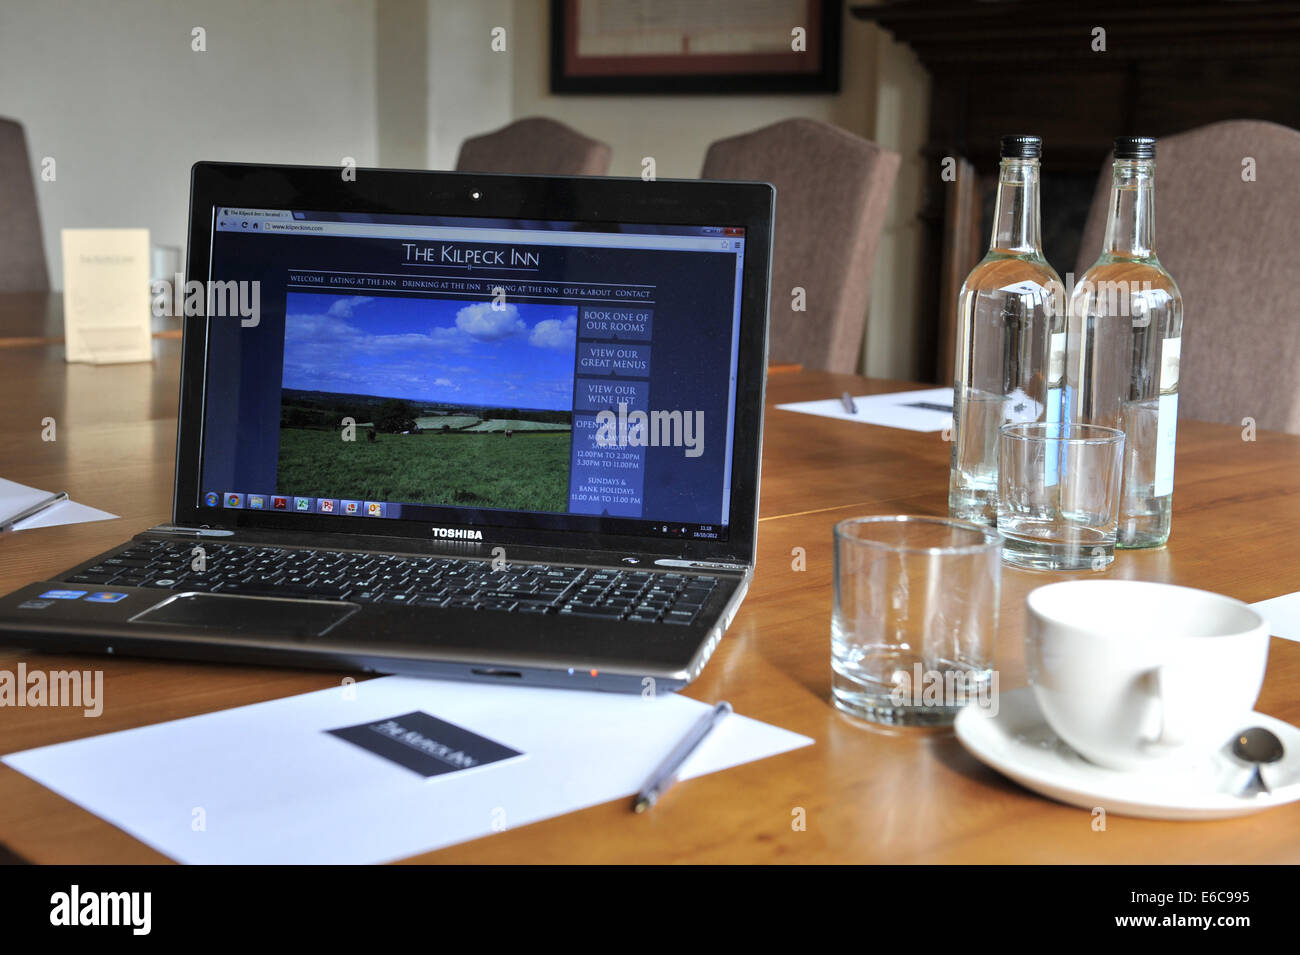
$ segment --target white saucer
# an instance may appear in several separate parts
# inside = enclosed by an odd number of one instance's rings
[[[1300,729],[1270,716],[1254,713],[1242,725],[1268,728],[1281,740],[1286,753],[1281,761],[1263,767],[1263,777],[1273,792],[1256,795],[1236,795],[1250,781],[1253,771],[1225,750],[1190,767],[1137,773],[1112,770],[1090,764],[1068,747],[1047,725],[1039,709],[1031,687],[999,693],[997,715],[977,706],[968,706],[959,713],[954,725],[957,738],[977,759],[1029,789],[1065,803],[1089,810],[1100,807],[1113,814],[1159,819],[1215,819],[1244,815],[1300,800]]]

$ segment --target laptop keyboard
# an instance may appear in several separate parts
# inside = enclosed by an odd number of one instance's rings
[[[688,625],[694,621],[719,581],[715,577],[539,564],[509,564],[494,570],[491,562],[436,557],[203,542],[205,570],[193,569],[195,542],[149,540],[134,543],[130,548],[66,578],[68,582],[101,586],[138,587],[244,595],[339,600],[357,602],[615,619]]]

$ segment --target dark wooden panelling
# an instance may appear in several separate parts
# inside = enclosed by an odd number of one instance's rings
[[[876,22],[915,51],[932,76],[929,136],[923,155],[937,167],[942,156],[963,157],[975,166],[987,196],[996,177],[999,136],[1009,133],[1033,133],[1044,137],[1043,196],[1069,213],[1043,208],[1044,248],[1058,269],[1071,269],[1083,218],[1101,165],[1116,135],[1137,134],[1163,136],[1228,118],[1266,119],[1299,129],[1300,2],[1200,2],[1108,0],[1090,4],[1020,0],[892,0],[879,5],[851,7],[854,16]],[[937,312],[952,301],[963,277],[943,268],[945,222],[969,220],[969,209],[950,215],[947,205],[957,197],[932,175],[921,217],[927,233],[923,248],[925,326],[918,340],[935,343],[935,381],[948,379],[943,340],[952,319]],[[1091,49],[1095,26],[1106,29],[1104,53]]]

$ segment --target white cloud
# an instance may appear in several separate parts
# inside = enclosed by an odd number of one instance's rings
[[[560,349],[572,348],[576,340],[577,319],[575,315],[562,320],[548,319],[538,322],[529,336],[529,344],[538,347]]]
[[[327,314],[334,317],[343,318],[350,318],[357,308],[374,300],[373,297],[352,297],[348,298],[341,298],[332,303]]]
[[[465,306],[457,312],[456,321],[457,328],[476,340],[483,342],[495,342],[520,334],[527,329],[526,323],[520,318],[516,306],[509,304],[494,310],[490,303],[483,302]]]
[[[358,309],[363,304],[383,299],[354,297],[343,300],[358,313],[349,319],[336,314],[335,301],[321,303],[314,313],[304,312],[320,300],[312,294],[291,300],[292,310],[285,320],[284,387],[373,394],[399,394],[431,399],[455,395],[483,401],[494,392],[486,381],[494,378],[493,371],[507,361],[496,394],[509,396],[509,402],[528,401],[534,397],[546,407],[566,407],[565,400],[572,390],[571,361],[559,348],[572,348],[577,324],[574,308],[548,309],[540,313],[564,317],[532,322],[538,311],[524,304],[493,312],[489,303],[472,303],[458,309],[456,325],[434,325],[412,322],[395,327],[373,309]],[[547,349],[524,358],[537,345]]]
[[[438,326],[431,329],[427,337],[427,341],[438,348],[463,352],[469,347],[470,342],[466,334],[458,328]]]

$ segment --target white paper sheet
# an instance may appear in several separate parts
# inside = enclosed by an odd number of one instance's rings
[[[1300,591],[1251,604],[1252,607],[1260,612],[1270,624],[1270,630],[1273,635],[1294,641],[1300,642]]]
[[[941,431],[952,424],[953,389],[949,387],[876,395],[853,397],[856,413],[847,412],[840,398],[827,399],[778,405],[778,409],[921,432]]]
[[[8,755],[2,761],[180,862],[218,864],[369,863],[391,861],[634,794],[652,770],[709,706],[676,694],[642,695],[510,687],[398,677],[384,678]],[[408,713],[416,709],[523,752],[525,756],[428,779],[325,731]],[[683,780],[810,745],[811,739],[731,713],[684,766]],[[683,782],[667,799],[690,800],[690,786]],[[628,826],[639,824],[629,809]]]
[[[71,501],[64,501],[53,505],[15,525],[14,531],[85,522],[116,519],[117,515]],[[53,493],[0,478],[0,525],[7,523],[9,517],[46,498]]]

